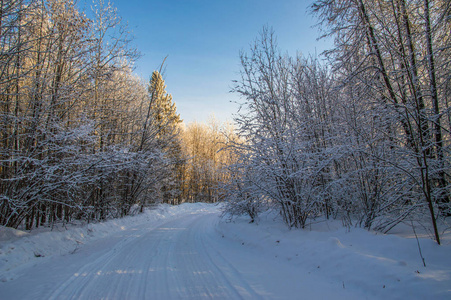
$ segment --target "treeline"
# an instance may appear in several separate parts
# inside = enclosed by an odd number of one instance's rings
[[[233,175],[225,188],[229,191],[226,212],[231,215],[248,213],[253,221],[262,209],[273,208],[279,212],[288,226],[304,228],[312,218],[323,216],[341,218],[346,226],[354,225],[386,231],[402,221],[430,220],[426,225],[439,244],[440,238],[437,223],[450,215],[450,162],[451,116],[450,112],[451,90],[451,10],[449,1],[416,1],[394,0],[387,1],[347,0],[343,1],[315,1],[311,8],[319,19],[324,35],[334,39],[334,48],[326,52],[327,65],[319,62],[317,58],[291,57],[282,54],[277,46],[273,32],[265,28],[249,52],[241,55],[241,79],[236,82],[235,91],[245,99],[243,103],[245,113],[236,119],[245,142],[236,145],[235,150],[239,155],[238,162],[229,167]]]
[[[139,54],[130,46],[130,37],[113,7],[102,0],[95,3],[89,19],[71,0],[26,1],[22,0],[11,0],[0,2],[0,221],[0,225],[15,227],[24,225],[28,229],[57,221],[69,222],[74,219],[95,220],[127,215],[134,205],[143,206],[161,191],[161,181],[168,176],[166,170],[172,159],[165,154],[176,134],[177,117],[170,118],[174,113],[164,90],[158,90],[164,83],[159,72],[154,73],[149,86],[132,74],[132,64]]]

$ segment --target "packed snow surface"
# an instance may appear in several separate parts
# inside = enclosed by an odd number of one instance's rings
[[[218,206],[207,204],[184,204],[175,207],[164,205],[136,216],[102,223],[55,228],[51,231],[32,231],[31,233],[0,227],[0,299],[293,299],[451,299],[451,245],[447,239],[441,247],[428,238],[420,238],[419,242],[427,267],[423,266],[415,237],[377,234],[356,228],[345,229],[336,221],[321,221],[304,230],[288,230],[277,217],[269,215],[261,217],[258,223],[248,224],[247,218],[239,218],[230,223],[219,218],[220,212]]]

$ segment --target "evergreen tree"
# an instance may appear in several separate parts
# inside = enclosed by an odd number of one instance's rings
[[[149,114],[155,127],[157,133],[156,137],[159,145],[164,155],[169,160],[169,165],[167,169],[167,174],[162,182],[160,191],[163,201],[176,204],[180,202],[179,196],[180,194],[181,178],[180,174],[183,167],[183,161],[181,148],[181,144],[179,138],[180,124],[182,121],[176,110],[176,105],[172,100],[172,96],[166,92],[166,86],[162,76],[159,71],[154,71],[151,78],[149,86],[149,92],[151,103],[149,110]]]
[[[157,71],[154,71],[150,81],[149,92],[151,99],[151,114],[159,131],[159,136],[162,142],[172,140],[174,133],[176,133],[178,126],[182,121],[179,114],[177,114],[175,104],[172,100],[172,96],[166,92],[166,86],[161,74]]]

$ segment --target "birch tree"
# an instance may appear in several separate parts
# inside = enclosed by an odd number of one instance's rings
[[[439,215],[445,216],[449,214],[449,151],[447,122],[449,110],[448,105],[448,95],[444,88],[449,80],[447,66],[450,60],[449,49],[449,41],[450,23],[444,19],[449,4],[442,1],[409,1],[399,0],[374,2],[360,0],[356,1],[316,1],[312,7],[322,21],[327,35],[335,37],[335,48],[327,53],[334,63],[334,70],[341,73],[344,84],[364,85],[371,93],[364,97],[363,101],[372,101],[367,97],[374,93],[376,101],[374,108],[385,111],[385,121],[380,128],[391,142],[389,150],[392,154],[391,160],[385,161],[399,171],[409,184],[410,195],[406,204],[417,209],[425,208],[429,214],[436,241],[440,243],[436,222]],[[378,155],[374,159],[383,161],[384,157]],[[436,61],[440,61],[441,68],[436,68]],[[394,218],[399,221],[399,216]]]

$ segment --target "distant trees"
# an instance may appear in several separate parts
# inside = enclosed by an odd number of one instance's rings
[[[347,225],[355,220],[362,226],[386,231],[405,219],[428,214],[436,241],[441,243],[436,223],[450,214],[449,191],[449,140],[449,91],[450,37],[449,6],[446,1],[359,1],[316,1],[311,8],[320,18],[327,34],[335,37],[335,48],[326,52],[332,67],[327,68],[314,59],[282,55],[276,45],[274,34],[266,28],[252,47],[250,54],[241,54],[242,76],[236,84],[235,91],[243,96],[244,113],[236,119],[243,142],[235,147],[240,161],[232,167],[235,171],[231,185],[227,210],[234,213],[236,208],[245,204],[257,208],[262,202],[277,208],[288,225],[292,227],[304,227],[307,220],[321,215],[342,217]]]
[[[28,1],[22,0],[0,2],[0,225],[15,227],[23,225],[28,229],[59,221],[68,222],[74,219],[95,220],[127,215],[134,205],[143,206],[146,202],[155,200],[159,182],[165,178],[165,170],[172,164],[167,147],[169,126],[157,118],[160,108],[153,104],[153,90],[131,73],[131,64],[138,54],[136,50],[130,47],[130,37],[111,4],[100,1],[95,3],[91,20],[69,0]]]
[[[232,126],[227,124],[222,126],[212,117],[208,124],[204,124],[195,122],[187,125],[184,129],[182,135],[182,150],[185,160],[181,170],[182,186],[182,190],[181,197],[182,201],[195,202],[199,201],[208,202],[216,202],[222,199],[223,192],[221,188],[223,183],[229,179],[229,173],[226,167],[234,162],[234,154],[229,147],[236,139],[236,135]]]

